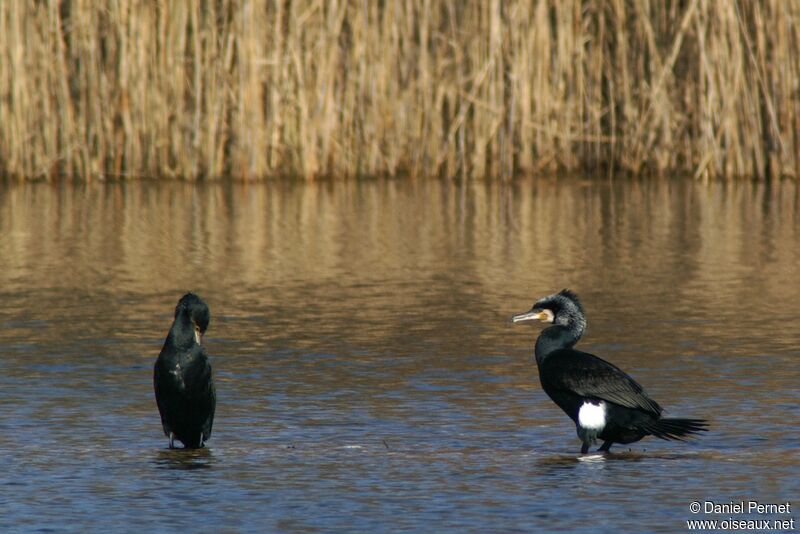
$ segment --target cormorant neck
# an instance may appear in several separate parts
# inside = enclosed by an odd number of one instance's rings
[[[176,348],[187,349],[191,347],[195,341],[195,336],[192,324],[188,311],[182,310],[176,316],[169,333],[168,338]]]
[[[556,324],[547,328],[542,331],[537,339],[535,347],[535,356],[539,366],[549,354],[556,350],[568,348],[572,348],[580,338],[583,332],[577,325],[571,326],[560,325]]]

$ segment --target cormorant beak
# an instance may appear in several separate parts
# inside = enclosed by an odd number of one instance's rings
[[[203,335],[201,331],[200,330],[199,326],[195,325],[194,330],[196,344],[202,344],[202,339]]]
[[[549,317],[546,311],[534,311],[532,310],[527,312],[515,315],[512,318],[512,322],[515,323],[527,321],[532,321],[536,320],[543,321],[548,321]]]

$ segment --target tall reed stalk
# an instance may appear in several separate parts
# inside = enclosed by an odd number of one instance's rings
[[[289,175],[307,178],[382,175],[497,177],[558,171],[613,170],[634,173],[690,173],[696,176],[751,177],[797,176],[800,164],[800,2],[780,0],[689,0],[668,2],[647,0],[294,0],[108,0],[17,0],[0,2],[0,175],[31,178],[76,177],[87,179],[132,176],[253,179]]]

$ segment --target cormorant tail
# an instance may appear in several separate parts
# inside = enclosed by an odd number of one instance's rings
[[[708,430],[709,423],[702,419],[678,418],[663,418],[646,425],[644,429],[650,434],[659,438],[667,440],[675,440],[684,441],[684,438]]]

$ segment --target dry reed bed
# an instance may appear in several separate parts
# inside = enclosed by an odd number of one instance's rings
[[[407,0],[384,2],[369,0],[224,0],[193,2],[178,0],[45,1],[21,0],[0,3],[0,174],[19,177],[176,176],[190,179],[229,176],[245,179],[292,175],[300,177],[382,175],[505,177],[518,173],[611,169],[639,173],[689,172],[699,176],[797,176],[800,146],[800,1],[505,0]]]

